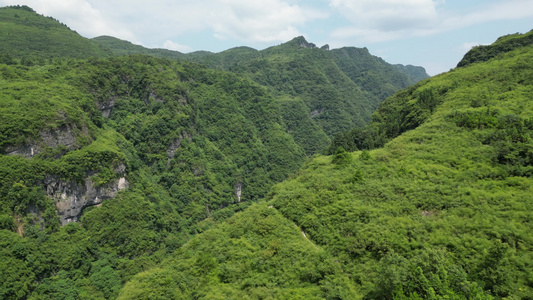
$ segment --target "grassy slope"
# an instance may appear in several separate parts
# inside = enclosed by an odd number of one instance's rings
[[[52,18],[39,15],[29,8],[24,6],[22,7],[4,7],[0,8],[0,53],[5,53],[13,58],[20,59],[24,57],[34,61],[34,63],[40,60],[59,57],[82,58],[93,57],[104,57],[112,55],[111,51],[102,48],[96,43],[83,37],[71,30],[65,25],[61,24]]]
[[[337,164],[331,162],[332,157],[320,157],[307,164],[296,177],[276,186],[272,191],[271,202],[282,214],[300,225],[316,243],[338,256],[350,268],[352,281],[370,298],[417,294],[425,299],[433,294],[467,297],[479,287],[492,296],[532,297],[533,291],[532,270],[533,266],[531,228],[532,182],[532,132],[533,102],[532,69],[533,47],[525,47],[502,55],[497,59],[455,70],[420,83],[417,88],[443,91],[437,96],[440,104],[422,125],[399,136],[380,149],[346,154],[337,153]],[[410,105],[420,99],[408,96],[413,94],[404,93],[403,103]],[[459,276],[464,281],[458,284]]]
[[[306,241],[284,217],[294,222],[324,254],[323,260],[339,262],[341,269],[333,273],[343,280],[333,282],[333,289],[325,289],[320,281],[305,282],[305,276],[291,286],[309,285],[291,298],[304,297],[313,290],[320,297],[383,299],[452,299],[531,298],[533,294],[533,245],[531,220],[533,159],[532,130],[533,104],[532,69],[533,47],[525,47],[503,55],[498,59],[454,70],[422,82],[410,92],[403,92],[390,99],[398,106],[412,107],[423,90],[439,91],[435,107],[418,127],[403,133],[379,149],[349,153],[340,151],[336,155],[315,157],[298,173],[272,189],[267,203],[241,213],[219,227],[197,237],[159,267],[134,277],[121,292],[121,296],[174,295],[189,297],[217,297],[283,298],[284,283],[275,279],[299,275],[308,256],[297,256],[272,279],[269,274],[279,269],[276,257],[266,257],[259,251],[262,238],[270,241],[273,237],[267,233],[257,240],[258,229],[275,216],[276,230],[292,232],[291,241],[301,243]],[[280,238],[282,249],[292,249],[284,234],[276,233]],[[257,223],[250,228],[241,222],[251,217]],[[236,269],[245,274],[225,281]],[[257,294],[260,289],[264,287],[268,287],[269,294]],[[267,264],[265,269],[256,267],[259,260]],[[244,240],[240,232],[244,228],[249,233]],[[227,253],[240,253],[238,261]],[[196,270],[206,270],[208,275],[203,276]],[[281,262],[287,258],[288,253],[280,256]],[[327,294],[333,290],[339,291],[336,295]],[[413,112],[426,114],[425,109]],[[345,275],[351,284],[346,286]]]
[[[162,263],[160,268],[155,268],[139,274],[129,281],[120,293],[119,299],[262,299],[356,299],[356,295],[341,267],[327,252],[313,244],[303,236],[300,230],[273,208],[268,208],[264,203],[250,207],[246,212],[237,214],[226,222],[196,237]]]

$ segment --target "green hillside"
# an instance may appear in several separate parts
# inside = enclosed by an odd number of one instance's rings
[[[42,66],[0,65],[0,117],[3,121],[0,126],[0,227],[2,231],[0,298],[10,299],[52,297],[58,293],[84,298],[114,298],[122,284],[131,276],[156,262],[179,247],[193,235],[230,216],[266,195],[271,185],[282,180],[301,165],[306,155],[286,131],[278,103],[263,87],[230,73],[210,70],[195,64],[174,62],[143,56],[130,56],[106,59],[68,60]],[[82,222],[60,227],[72,221]]]
[[[229,70],[248,77],[282,95],[288,96],[291,101],[288,108],[296,100],[300,100],[308,108],[312,123],[316,124],[328,136],[328,140],[334,136],[355,127],[361,127],[368,122],[371,114],[378,104],[397,91],[428,77],[423,68],[394,66],[387,63],[380,58],[371,55],[368,50],[351,47],[333,50],[318,47],[306,41],[304,37],[298,37],[286,43],[259,51],[243,47],[204,56],[196,56],[191,60],[208,65],[209,67]],[[318,137],[310,140],[317,142],[325,141],[321,132],[317,132],[308,127],[301,126],[297,129]],[[286,110],[293,116],[288,118],[287,122],[300,123],[309,121],[308,119],[294,118],[301,110]],[[315,153],[321,146],[303,144],[308,153]],[[295,139],[299,140],[299,136],[294,134]],[[420,68],[425,75],[420,75]]]
[[[48,59],[61,57],[76,58],[101,57],[107,57],[112,55],[111,51],[102,47],[71,30],[65,25],[60,23],[51,17],[44,17],[38,14],[30,8],[26,6],[10,6],[0,8],[0,62],[9,63],[14,59],[24,59],[23,64],[44,64]]]
[[[371,114],[381,102],[398,90],[409,86],[428,76],[422,67],[391,65],[379,58],[371,55],[368,50],[351,47],[328,51],[326,48],[318,48],[313,44],[308,42],[302,37],[298,37],[284,44],[259,51],[248,47],[239,47],[216,53],[202,51],[185,54],[177,52],[149,49],[110,37],[99,37],[92,40],[110,48],[116,55],[133,54],[144,54],[160,57],[193,61],[215,69],[230,71],[249,78],[266,87],[275,95],[283,109],[283,118],[288,127],[289,132],[308,155],[322,152],[328,145],[334,136],[348,131],[355,127],[360,128],[369,123]]]
[[[157,268],[135,276],[120,293],[121,297],[161,298],[182,294],[184,299],[202,298],[297,299],[313,296],[330,299],[529,299],[533,297],[532,213],[533,135],[533,46],[524,46],[490,60],[455,70],[421,82],[415,87],[398,93],[383,104],[369,127],[384,128],[384,121],[412,108],[401,124],[391,124],[391,140],[379,149],[350,152],[338,149],[334,155],[315,157],[289,179],[273,187],[266,202],[244,211],[211,230],[199,235]],[[334,261],[329,276],[318,270],[314,271],[317,277],[300,276],[298,281],[289,277],[310,269],[302,266],[314,255],[308,251],[279,266],[290,254],[264,255],[270,248],[256,237],[260,233],[269,242],[274,232],[284,249],[292,249],[294,243],[303,243],[298,249],[305,249],[306,238],[325,254],[320,261]],[[291,282],[291,287],[306,287],[288,296],[286,282]],[[256,221],[255,226],[245,222],[251,215]],[[326,284],[323,280],[331,276],[336,279]],[[294,237],[286,241],[290,231]],[[282,226],[287,233],[281,235]],[[276,271],[277,277],[269,277]]]
[[[1,41],[0,75],[0,299],[533,299],[533,180],[533,47],[530,33],[501,37],[493,45],[475,48],[465,55],[464,64],[449,72],[426,80],[422,67],[391,65],[359,48],[321,49],[301,38],[260,51],[242,46],[219,53],[197,52],[189,54],[143,48],[108,36],[86,40],[56,21],[23,6],[0,8],[3,36],[16,36]],[[37,40],[40,49],[27,46]],[[330,156],[317,155],[326,148]]]
[[[398,112],[410,111],[398,129],[403,133],[380,149],[349,153],[339,150],[331,157],[320,157],[307,164],[298,176],[275,187],[271,192],[271,203],[286,217],[298,223],[311,239],[344,262],[360,292],[370,298],[400,298],[405,297],[438,298],[503,297],[527,299],[533,296],[531,222],[533,154],[532,60],[533,47],[526,46],[502,55],[496,59],[455,70],[428,80],[387,100],[374,117],[375,128],[385,128],[385,123]],[[434,103],[427,108],[427,98]],[[433,97],[420,97],[429,92]]]
[[[163,262],[159,268],[154,268],[139,274],[129,281],[119,295],[119,299],[305,299],[356,299],[356,294],[341,266],[330,254],[305,238],[297,227],[272,208],[268,208],[264,205],[255,205],[244,212],[237,214],[226,222],[196,237]]]
[[[177,51],[173,51],[165,49],[149,49],[139,45],[136,45],[130,42],[116,38],[108,36],[99,36],[90,40],[98,44],[102,47],[111,51],[116,55],[126,55],[139,54],[148,55],[160,58],[165,58],[174,60],[177,59],[182,59],[185,55]]]
[[[458,67],[463,67],[473,63],[479,62],[483,62],[491,59],[503,53],[509,52],[516,49],[533,44],[533,31],[531,31],[524,35],[518,33],[500,37],[496,42],[491,45],[483,45],[477,46],[470,50],[458,64]]]

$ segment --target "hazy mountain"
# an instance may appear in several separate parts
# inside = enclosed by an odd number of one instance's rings
[[[165,49],[149,49],[139,45],[136,45],[130,42],[113,37],[109,36],[100,36],[92,39],[90,39],[105,48],[109,49],[116,55],[124,55],[141,54],[148,55],[161,58],[174,59],[182,59],[185,55],[177,51],[173,51]]]

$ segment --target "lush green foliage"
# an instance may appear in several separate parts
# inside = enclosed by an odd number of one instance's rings
[[[58,22],[54,19],[50,17],[44,17],[36,13],[30,8],[26,6],[12,6],[0,8],[0,63],[16,58],[24,65],[43,64],[47,63],[50,59],[61,57],[84,58],[93,56],[100,57],[112,56],[111,50],[102,48],[98,44],[91,41],[70,30],[67,26]]]
[[[345,48],[331,50],[330,52],[335,62],[343,72],[361,88],[371,100],[373,107],[373,111],[377,105],[400,89],[402,89],[414,84],[423,79],[428,77],[423,68],[410,66],[396,65],[391,65],[387,63],[382,59],[371,55],[366,48],[345,47]]]
[[[115,54],[143,53],[158,57],[177,58],[201,63],[211,68],[230,71],[243,75],[268,88],[278,98],[283,110],[283,119],[289,129],[289,133],[308,155],[319,153],[329,144],[331,137],[356,127],[363,127],[370,119],[370,115],[379,103],[399,89],[406,87],[428,77],[423,68],[410,66],[393,66],[376,57],[370,55],[366,49],[346,48],[331,51],[316,48],[302,37],[298,37],[284,44],[259,51],[245,47],[234,48],[216,54],[208,52],[196,52],[188,54],[174,53],[164,53],[157,49],[148,49],[109,37],[98,37],[93,40],[103,45],[110,47]]]
[[[398,136],[404,132],[415,128],[422,124],[434,111],[437,106],[442,100],[443,95],[447,92],[448,87],[441,88],[428,85],[426,88],[427,82],[423,82],[399,92],[390,98],[379,107],[372,117],[372,122],[368,125],[362,128],[355,128],[345,133],[337,135],[333,140],[330,146],[326,151],[327,154],[332,154],[338,147],[342,147],[349,151],[353,151],[361,149],[371,149],[382,147],[387,141]]]
[[[362,135],[376,132],[375,136],[355,140],[359,149],[376,148],[364,144],[381,137],[384,148],[367,151],[348,153],[337,147],[332,157],[319,157],[306,164],[299,174],[273,188],[269,203],[302,228],[312,240],[339,259],[349,272],[352,282],[367,299],[466,299],[509,298],[528,299],[533,297],[532,269],[533,265],[531,225],[533,198],[531,171],[533,167],[533,104],[530,100],[533,96],[533,47],[528,46],[500,55],[497,59],[463,68],[429,79],[388,99],[375,114],[373,123],[358,133]]]
[[[528,32],[530,33],[524,34],[520,34],[518,33],[500,37],[496,42],[491,45],[483,45],[477,46],[470,50],[458,64],[458,67],[462,67],[478,62],[483,62],[493,58],[500,54],[504,53],[526,46],[533,44],[533,31]]]
[[[204,63],[212,67],[226,69],[246,76],[261,84],[270,88],[283,99],[291,99],[286,105],[286,123],[298,124],[291,133],[308,154],[317,153],[321,146],[335,135],[355,127],[361,127],[368,122],[370,115],[379,103],[399,89],[415,83],[420,79],[410,75],[413,71],[412,68],[402,68],[393,66],[376,57],[370,55],[366,49],[346,48],[331,51],[316,48],[302,37],[298,37],[287,43],[260,51],[247,48],[238,48],[215,54],[191,57],[192,60]],[[309,112],[309,117],[305,118],[300,117],[302,111]],[[301,104],[296,105],[295,99],[306,105],[302,108]],[[322,137],[325,132],[329,139]]]
[[[282,180],[301,165],[305,154],[286,131],[279,104],[263,87],[229,73],[209,70],[196,64],[178,63],[141,56],[110,59],[66,60],[42,66],[1,65],[1,123],[0,188],[0,225],[3,230],[16,231],[25,237],[13,237],[14,241],[5,247],[2,269],[1,291],[3,298],[113,298],[126,280],[182,245],[190,236],[203,231],[266,195],[271,185]],[[58,180],[83,184],[88,178],[95,187],[104,186],[125,173],[115,171],[125,166],[130,188],[97,208],[87,208],[79,225],[60,228],[53,203],[46,195],[46,181]],[[79,237],[70,246],[41,244],[71,233],[74,229]],[[53,254],[61,250],[66,259],[78,259],[84,262],[63,264]],[[55,140],[67,133],[72,133],[72,141],[66,145]],[[28,245],[24,254],[14,254],[19,240]],[[63,251],[61,247],[88,250],[81,255]],[[20,269],[20,274],[11,269],[21,260],[25,262]],[[20,278],[19,286],[12,283]]]
[[[289,179],[271,188],[299,168],[306,155],[322,150],[332,134],[365,123],[376,101],[409,81],[385,77],[391,68],[376,58],[351,54],[357,50],[325,51],[297,38],[289,43],[261,51],[239,47],[219,54],[197,53],[187,57],[220,69],[216,71],[193,63],[137,55],[110,58],[34,60],[31,53],[13,54],[17,40],[0,55],[0,280],[0,299],[169,299],[450,299],[533,298],[532,180],[533,168],[533,47],[523,43],[488,59],[421,82],[388,98],[373,115],[371,124],[335,138],[330,157],[317,155]],[[57,210],[63,200],[49,191],[50,181],[104,188],[124,176],[130,186],[97,206],[86,207],[78,223],[60,226]],[[30,23],[25,30],[67,28],[24,7],[1,9],[15,33],[21,24],[14,14]],[[350,71],[358,65],[350,59],[379,67],[362,74]],[[419,70],[397,67],[414,79]],[[107,39],[117,52],[125,42]],[[64,54],[77,57],[75,43]],[[55,57],[55,50],[43,51],[44,58]],[[378,78],[386,83],[378,87],[369,78]],[[499,43],[522,37],[504,37]]]
[[[340,265],[325,251],[313,244],[303,236],[300,230],[273,208],[269,208],[263,203],[251,207],[244,212],[237,214],[222,224],[199,235],[177,251],[157,268],[141,273],[128,282],[120,294],[119,299],[300,299],[355,299],[356,295]]]

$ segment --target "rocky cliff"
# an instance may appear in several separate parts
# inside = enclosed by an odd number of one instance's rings
[[[71,181],[66,181],[54,176],[48,176],[44,182],[47,196],[55,200],[56,209],[62,225],[77,221],[80,219],[83,209],[90,206],[100,205],[103,200],[114,198],[119,191],[129,187],[129,182],[124,176],[110,182],[102,186],[96,186],[89,176],[83,182],[79,183]],[[126,168],[122,165],[117,171],[121,171],[122,175]]]

